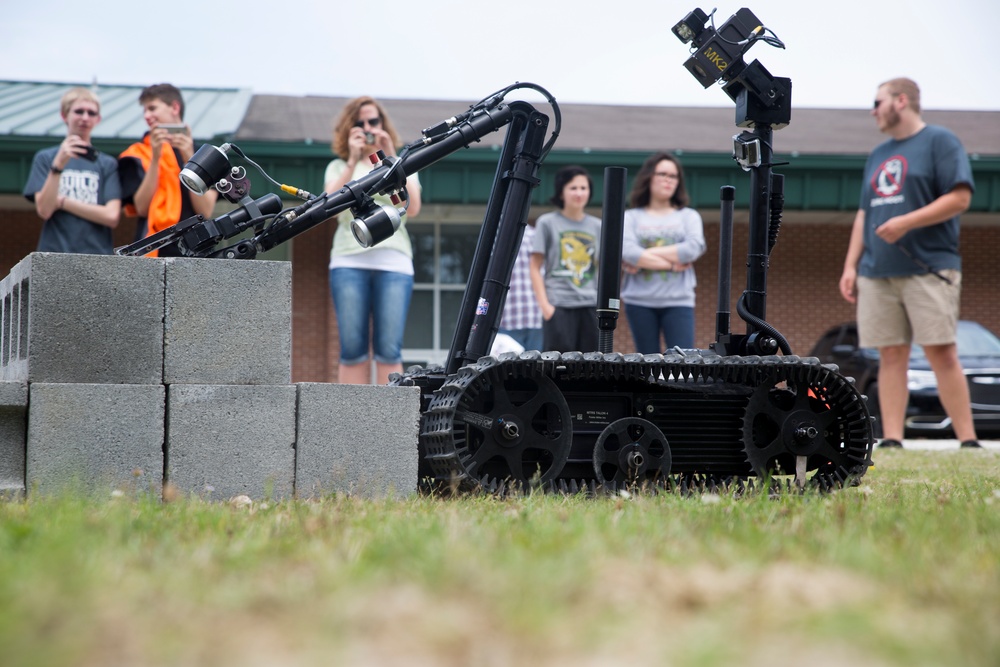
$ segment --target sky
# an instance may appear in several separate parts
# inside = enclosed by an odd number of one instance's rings
[[[909,0],[903,3],[872,0],[747,0],[739,3],[697,5],[665,0],[506,0],[502,2],[438,0],[363,0],[200,2],[155,5],[127,0],[69,4],[61,0],[0,0],[0,79],[140,85],[167,81],[182,87],[248,88],[255,93],[351,97],[367,93],[385,99],[426,99],[474,102],[516,81],[539,84],[563,103],[713,107],[733,104],[715,85],[705,90],[683,66],[689,51],[671,32],[671,27],[696,7],[715,12],[717,28],[744,5],[787,46],[783,51],[758,42],[744,54],[747,62],[758,59],[772,75],[791,78],[793,108],[869,108],[879,82],[898,76],[911,76],[921,85],[924,109],[1000,110],[1000,3],[996,0]]]

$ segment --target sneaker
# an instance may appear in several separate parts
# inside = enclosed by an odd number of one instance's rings
[[[894,439],[884,439],[880,441],[879,446],[881,448],[902,448],[903,446],[902,442],[898,440]]]
[[[960,447],[963,448],[982,448],[982,446],[978,440],[968,440],[961,442]]]

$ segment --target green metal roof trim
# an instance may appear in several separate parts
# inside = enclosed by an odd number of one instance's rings
[[[95,92],[101,101],[102,120],[95,129],[93,135],[95,139],[119,139],[130,143],[143,135],[147,129],[138,100],[143,86],[76,83],[32,82],[1,80],[0,85],[0,140],[10,136],[62,138],[65,134],[65,125],[60,117],[59,106],[62,95],[71,88],[78,86],[89,88]],[[224,88],[180,88],[185,102],[185,121],[192,126],[196,140],[203,141],[232,137],[240,126],[253,95],[249,89]]]
[[[785,202],[787,210],[828,211],[850,211],[856,209],[865,156],[831,155],[791,156],[779,153],[776,162],[788,162],[775,169],[785,176]],[[458,150],[420,173],[424,201],[429,203],[482,205],[487,201],[495,173],[499,150],[497,146]],[[326,165],[333,157],[328,144],[245,140],[236,143],[275,180],[319,194]],[[749,177],[736,164],[729,153],[675,152],[684,164],[693,207],[713,208],[719,205],[719,186],[729,184],[736,186],[737,205],[745,207],[749,200]],[[603,195],[603,169],[608,166],[621,166],[629,169],[629,186],[648,152],[559,150],[555,148],[539,170],[543,185],[533,192],[532,203],[542,205],[550,198],[552,178],[557,169],[568,164],[579,164],[589,169],[594,180],[593,206],[601,206]],[[1000,213],[1000,157],[972,159],[976,188],[971,210],[977,212]],[[251,167],[246,165],[256,196],[268,191],[282,195]]]
[[[788,163],[775,168],[785,176],[785,204],[787,210],[820,211],[850,211],[856,208],[865,156],[826,155],[790,156],[778,153],[775,160]],[[456,152],[421,172],[424,200],[429,203],[482,205],[487,200],[495,173],[499,150],[492,148],[471,148]],[[237,144],[275,180],[319,194],[324,172],[333,156],[327,144],[246,140]],[[719,187],[726,184],[735,185],[737,206],[745,207],[749,199],[749,178],[733,161],[730,155],[722,153],[677,152],[685,167],[692,204],[698,208],[718,207]],[[556,169],[567,164],[579,164],[590,169],[595,182],[592,205],[601,206],[603,194],[603,169],[608,166],[621,166],[629,169],[629,183],[648,154],[628,151],[562,151],[555,149],[547,158],[539,173],[543,184],[551,183]],[[19,194],[27,177],[34,152],[52,143],[48,138],[0,136],[0,194]],[[972,164],[977,186],[970,211],[984,213],[1000,213],[1000,157],[973,157]],[[283,196],[252,167],[246,164],[255,197],[271,191]],[[130,143],[131,139],[95,139],[97,149],[116,155]],[[552,194],[544,184],[533,192],[532,200],[535,205],[543,205]]]

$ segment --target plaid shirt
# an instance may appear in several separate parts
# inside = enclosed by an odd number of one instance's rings
[[[542,325],[542,315],[534,295],[530,278],[530,257],[535,229],[530,225],[525,227],[522,241],[513,267],[510,286],[500,324],[500,328],[508,330],[529,329],[540,329]]]

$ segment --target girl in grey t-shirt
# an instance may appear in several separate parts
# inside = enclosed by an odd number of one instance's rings
[[[584,212],[592,194],[592,180],[583,166],[565,166],[556,173],[555,194],[551,201],[560,209],[543,215],[537,220],[530,265],[532,286],[543,317],[543,348],[552,351],[594,351],[598,350],[597,299],[597,272],[601,223],[599,219]]]

